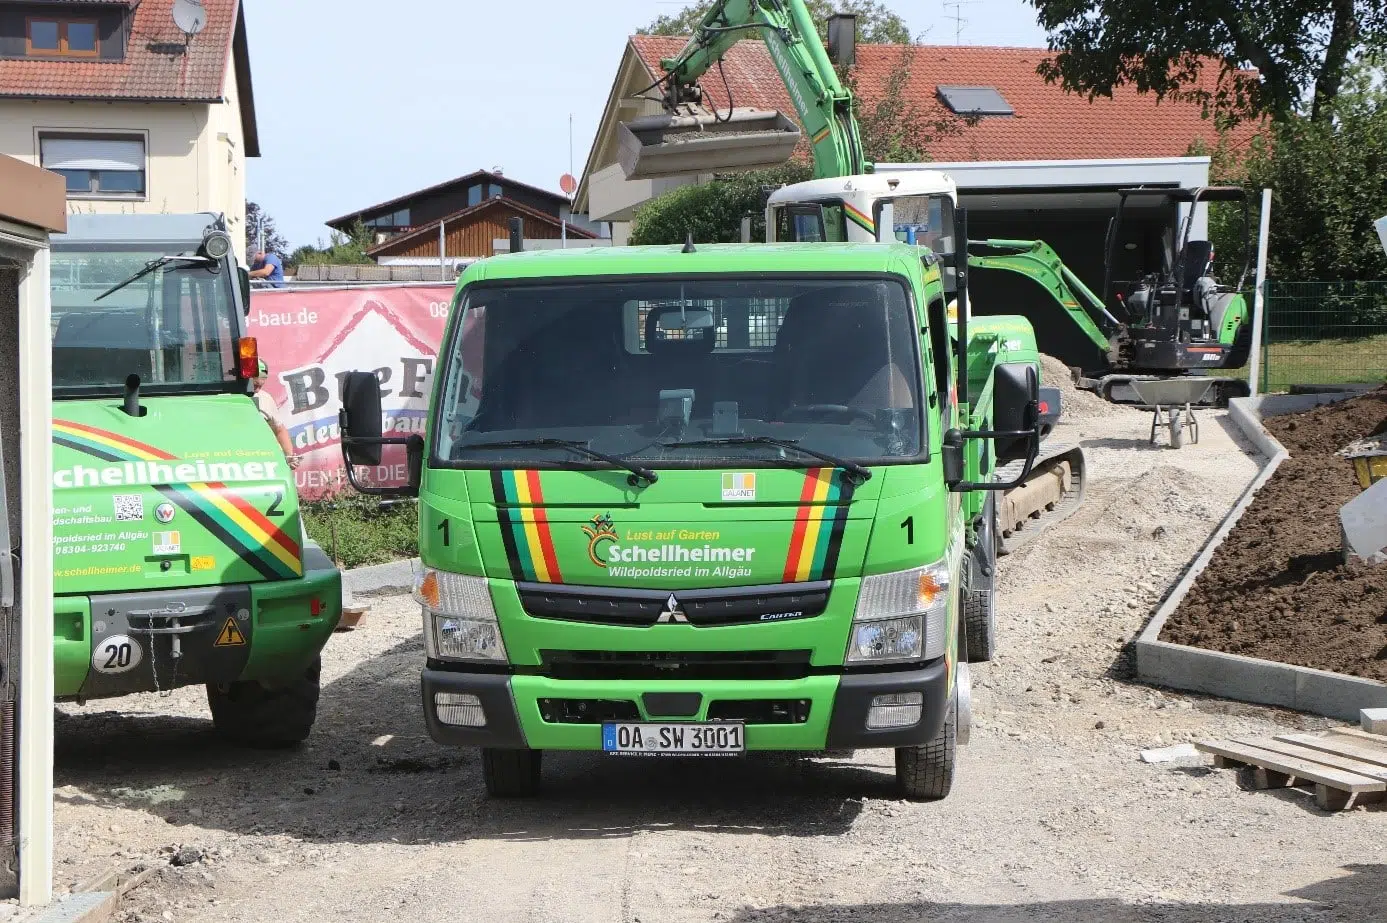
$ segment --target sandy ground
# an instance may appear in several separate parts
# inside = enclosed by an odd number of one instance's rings
[[[109,868],[175,861],[131,895],[118,919],[146,921],[591,921],[962,920],[1151,921],[1155,922],[1381,920],[1387,892],[1387,834],[1377,808],[1325,815],[1304,792],[1246,792],[1233,772],[1211,770],[1203,758],[1149,766],[1137,758],[1141,748],[1199,737],[1325,726],[1321,719],[1158,691],[1130,681],[1130,641],[1257,467],[1220,413],[1204,412],[1201,443],[1178,451],[1146,445],[1148,416],[1127,410],[1075,423],[1093,472],[1089,498],[1073,517],[1003,561],[1000,657],[974,670],[975,726],[953,793],[941,803],[912,804],[894,798],[889,751],[861,751],[851,759],[756,758],[720,763],[623,761],[594,755],[560,755],[546,762],[546,793],[532,802],[489,801],[483,794],[476,754],[433,745],[424,732],[416,680],[423,657],[417,612],[405,597],[379,598],[361,630],[336,636],[327,648],[320,722],[306,748],[290,754],[246,753],[211,740],[200,690],[63,709],[58,722],[58,883],[69,887]]]

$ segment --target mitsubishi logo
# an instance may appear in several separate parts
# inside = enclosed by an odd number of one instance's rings
[[[679,608],[679,602],[672,592],[666,602],[666,611],[661,612],[657,620],[657,624],[666,623],[676,623],[689,624],[687,617]]]

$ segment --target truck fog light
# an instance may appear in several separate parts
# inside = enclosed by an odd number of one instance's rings
[[[433,697],[438,718],[441,723],[455,726],[482,727],[486,725],[485,715],[479,699],[476,695],[439,692]]]
[[[923,694],[918,692],[877,695],[872,700],[866,723],[869,729],[878,729],[908,727],[917,724],[921,718],[923,703]]]

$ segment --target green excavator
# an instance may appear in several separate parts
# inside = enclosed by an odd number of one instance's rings
[[[665,73],[647,91],[658,91],[665,113],[624,123],[619,127],[618,156],[628,180],[757,170],[786,163],[807,134],[815,179],[774,190],[767,200],[767,241],[903,241],[928,247],[948,267],[957,246],[957,186],[946,173],[924,170],[877,172],[866,158],[854,112],[854,99],[834,68],[851,64],[855,54],[855,17],[837,15],[829,24],[829,46],[825,49],[803,0],[718,0],[710,5],[693,37],[677,56],[660,62]],[[1211,256],[1206,243],[1190,240],[1196,208],[1202,203],[1226,200],[1241,189],[1123,190],[1110,234],[1107,264],[1111,269],[1125,211],[1131,202],[1156,194],[1187,206],[1177,258],[1141,275],[1126,291],[1094,294],[1045,242],[1009,240],[967,241],[970,268],[1013,272],[1033,280],[1052,297],[1106,359],[1103,367],[1076,370],[1075,382],[1113,400],[1141,400],[1132,384],[1244,365],[1250,340],[1247,306],[1240,287],[1223,286],[1208,273]],[[736,107],[728,84],[729,110],[708,109],[698,80],[721,65],[730,48],[744,38],[763,41],[796,109],[799,125],[778,111]],[[1214,383],[1221,398],[1247,392],[1245,382],[1233,377]],[[1107,306],[1111,299],[1126,315],[1119,319]]]

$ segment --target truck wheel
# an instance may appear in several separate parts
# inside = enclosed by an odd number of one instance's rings
[[[246,746],[271,749],[293,746],[307,738],[315,721],[320,691],[321,657],[315,659],[303,674],[283,686],[271,688],[257,681],[240,681],[222,685],[209,684],[206,690],[216,732],[228,741]]]
[[[957,697],[950,702],[944,725],[934,739],[922,746],[896,748],[895,753],[896,777],[904,798],[915,801],[936,800],[944,798],[951,789],[955,768],[957,740]]]
[[[972,556],[976,550],[967,554],[962,567],[962,599],[964,611],[964,626],[966,641],[966,660],[970,663],[990,662],[996,651],[996,614],[995,589],[973,589]]]
[[[531,749],[508,749],[482,748],[482,762],[485,787],[488,794],[494,797],[529,797],[535,795],[539,787],[541,776],[541,761],[542,751]]]

